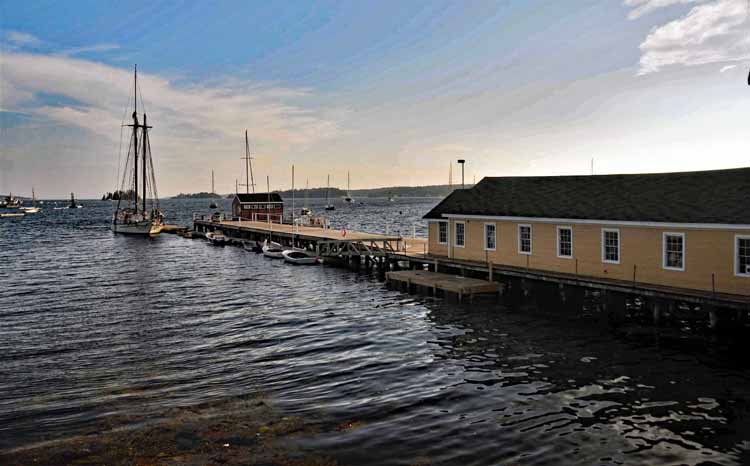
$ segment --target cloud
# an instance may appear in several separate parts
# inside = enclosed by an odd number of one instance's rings
[[[637,19],[658,9],[680,4],[685,4],[703,2],[707,0],[625,0],[624,5],[635,8],[628,14],[628,19],[632,20]]]
[[[67,49],[60,52],[60,55],[67,56],[71,56],[85,53],[96,52],[103,52],[107,51],[116,50],[120,48],[117,44],[106,43],[102,44],[97,44],[92,46],[76,47]]]
[[[736,68],[737,65],[735,64],[731,64],[733,65],[728,65],[724,66],[720,69],[720,73],[723,73],[732,69]]]
[[[197,167],[213,164],[239,167],[239,158],[244,148],[244,132],[247,128],[257,155],[273,155],[274,159],[290,151],[302,151],[309,146],[341,134],[340,120],[335,110],[311,108],[309,101],[315,98],[311,90],[236,79],[214,79],[209,83],[179,85],[169,79],[139,70],[138,83],[144,102],[139,102],[139,114],[144,106],[150,123],[154,125],[151,139],[160,164],[171,166],[166,188],[174,190],[183,189]],[[47,149],[62,140],[85,147],[89,158],[83,164],[91,169],[101,170],[103,164],[114,165],[122,121],[132,112],[132,71],[70,56],[33,54],[10,51],[3,54],[3,79],[0,85],[0,107],[5,111],[22,113],[28,116],[27,129],[36,128],[36,138],[21,141],[24,127],[14,128],[12,134],[17,135],[15,144],[6,143],[5,149],[16,157],[44,157],[48,166],[55,167],[60,156]]]
[[[665,67],[673,65],[682,65],[686,66],[738,61],[750,58],[750,34],[748,34],[748,5],[746,0],[716,0],[694,7],[684,16],[652,29],[646,38],[640,45],[641,54],[639,75],[656,72]]]
[[[22,32],[14,31],[8,31],[5,35],[5,40],[15,45],[20,46],[36,46],[42,44],[41,40],[30,34]]]

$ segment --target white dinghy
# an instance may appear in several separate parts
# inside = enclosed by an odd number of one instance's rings
[[[305,250],[299,249],[291,249],[285,250],[282,253],[284,260],[289,263],[299,265],[315,265],[320,263],[320,259],[311,252]]]
[[[266,239],[262,248],[263,254],[267,257],[276,259],[280,259],[284,258],[283,254],[284,250],[282,246],[278,243],[274,242],[269,243]]]

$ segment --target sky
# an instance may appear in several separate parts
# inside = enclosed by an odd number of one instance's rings
[[[138,65],[140,91],[152,130],[150,135],[159,195],[211,190],[211,170],[215,171],[217,192],[234,192],[236,179],[243,177],[244,131],[248,131],[258,190],[265,190],[266,175],[273,190],[291,187],[291,165],[295,166],[296,186],[324,186],[329,173],[334,186],[344,187],[350,171],[352,189],[387,186],[445,184],[452,165],[454,182],[460,182],[459,158],[466,159],[466,182],[489,176],[590,174],[596,174],[697,170],[750,166],[750,145],[744,124],[750,103],[747,73],[750,62],[750,29],[747,0],[401,1],[136,1],[132,2],[0,0],[0,191],[29,195],[33,185],[39,197],[96,197],[117,187],[118,166],[124,162],[123,124],[131,101],[133,65]]]

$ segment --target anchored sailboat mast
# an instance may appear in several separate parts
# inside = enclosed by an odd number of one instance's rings
[[[135,197],[135,201],[134,212],[137,213],[138,209],[137,194],[138,196],[138,136],[137,131],[139,124],[138,125],[137,108],[137,65],[135,65],[134,72],[134,111],[132,115],[133,121],[133,133],[134,165],[134,189],[133,193]]]

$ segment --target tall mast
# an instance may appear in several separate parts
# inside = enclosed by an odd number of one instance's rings
[[[330,205],[329,204],[329,200],[330,184],[330,174],[328,174],[327,177],[327,182],[326,201],[326,206]]]
[[[246,193],[250,193],[251,186],[254,194],[255,192],[255,188],[254,179],[251,161],[252,159],[249,154],[249,147],[248,134],[247,129],[245,133],[246,147],[246,153],[244,159],[246,162]]]
[[[147,177],[147,157],[146,159],[147,151],[147,118],[144,112],[144,123],[142,127],[142,144],[143,148],[142,153],[142,173],[143,177],[142,182],[142,212],[145,218],[146,213]]]
[[[133,193],[135,197],[134,208],[134,212],[137,213],[138,207],[137,197],[138,195],[138,138],[137,131],[138,127],[137,108],[137,65],[135,65],[134,72],[134,111],[132,115],[133,121],[133,133],[134,165],[134,191]]]
[[[212,188],[211,193],[213,194],[215,191],[215,185],[214,174],[214,170],[212,170]]]

